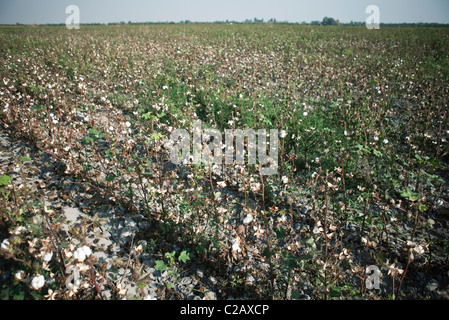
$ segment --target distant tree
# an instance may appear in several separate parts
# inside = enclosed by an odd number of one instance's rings
[[[337,25],[337,23],[334,18],[328,17],[324,17],[321,23],[321,24],[325,26],[330,25]]]

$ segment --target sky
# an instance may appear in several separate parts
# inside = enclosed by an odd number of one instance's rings
[[[355,21],[365,22],[370,14],[365,12],[368,5],[376,5],[379,9],[381,23],[403,23],[428,22],[449,23],[449,0],[0,0],[0,24],[14,24],[18,23],[29,24],[64,23],[70,14],[65,12],[68,5],[78,5],[80,15],[80,23],[103,23],[124,21],[141,22],[177,22],[185,20],[204,22],[223,21],[227,20],[242,21],[255,18],[267,20],[274,18],[278,21],[301,22],[321,21],[325,16],[337,19],[344,23]]]

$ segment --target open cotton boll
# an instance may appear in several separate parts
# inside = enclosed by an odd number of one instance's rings
[[[86,256],[84,252],[81,248],[78,248],[74,253],[74,258],[80,262],[83,262],[85,260]]]
[[[252,222],[253,220],[253,216],[250,214],[249,214],[244,218],[243,222],[244,224],[248,224]]]
[[[53,253],[51,252],[48,253],[48,252],[44,254],[43,259],[45,262],[49,262],[51,259],[53,255]]]
[[[37,290],[43,287],[45,283],[45,279],[43,275],[38,275],[33,278],[31,282],[31,287],[36,290]]]
[[[91,255],[92,253],[91,249],[87,246],[83,246],[81,249],[83,250],[86,256],[87,257]]]
[[[9,248],[10,242],[9,244],[9,239],[4,239],[2,243],[1,244],[1,249],[7,250]]]
[[[280,138],[285,138],[287,134],[285,130],[282,130],[280,133]]]
[[[239,246],[240,242],[240,241],[238,237],[233,240],[232,249],[233,252],[239,252],[241,251],[240,244]]]
[[[92,252],[90,248],[86,246],[84,246],[82,247],[77,249],[74,253],[74,258],[80,262],[83,262],[86,258],[86,257],[90,256]]]

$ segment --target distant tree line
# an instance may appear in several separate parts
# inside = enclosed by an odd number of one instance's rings
[[[342,23],[337,19],[325,16],[322,21],[300,22],[279,21],[275,18],[271,18],[265,22],[263,18],[259,20],[256,16],[254,19],[247,19],[243,21],[227,20],[222,21],[206,22],[184,20],[177,22],[172,21],[158,22],[134,22],[130,21],[126,22],[122,21],[118,22],[100,23],[81,23],[81,25],[91,26],[102,25],[142,25],[165,24],[189,24],[193,23],[198,24],[278,24],[301,25],[324,26],[365,26],[365,22],[359,22],[351,21],[348,23]],[[380,27],[449,27],[449,24],[433,23],[380,23]],[[60,23],[58,24],[38,24],[41,26],[64,26],[66,23]],[[27,24],[16,23],[17,26],[24,26]]]

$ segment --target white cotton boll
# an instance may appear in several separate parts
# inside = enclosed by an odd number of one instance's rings
[[[250,214],[249,214],[244,218],[243,222],[244,224],[248,224],[252,222],[253,220],[253,216]]]
[[[425,252],[423,247],[421,246],[423,245],[419,245],[415,247],[414,250],[418,255],[421,255],[425,253],[423,252]]]
[[[280,134],[280,138],[285,138],[287,134],[285,130],[281,130]]]
[[[43,287],[45,283],[45,279],[43,275],[38,275],[33,278],[31,282],[31,287],[36,290],[37,290]]]
[[[239,238],[235,238],[233,241],[232,250],[234,252],[240,252],[241,250],[240,245],[239,247],[239,242],[240,242]]]
[[[86,254],[83,249],[84,248],[78,248],[74,253],[73,255],[75,259],[79,261],[79,262],[83,262],[86,258]]]
[[[21,270],[17,271],[15,274],[15,278],[20,281],[21,280],[24,278],[25,272]]]
[[[87,258],[88,257],[92,254],[92,253],[91,249],[87,246],[83,246],[81,249],[83,250]]]
[[[9,241],[9,239],[4,239],[1,245],[1,249],[7,250],[10,244]]]
[[[218,187],[222,188],[226,187],[226,182],[224,181],[220,181],[218,182],[217,183]]]
[[[284,176],[283,175],[281,179],[284,184],[287,184],[288,182],[288,177]]]
[[[239,252],[241,251],[241,247],[240,249],[239,243],[235,242],[232,246],[232,251],[235,252]]]
[[[283,223],[287,221],[287,219],[286,215],[283,215],[278,218],[278,222]]]
[[[130,127],[131,125],[132,124],[128,121],[125,123],[126,127]]]
[[[318,225],[319,226],[314,226],[313,231],[311,231],[315,234],[318,234],[324,231],[324,229]]]
[[[47,253],[45,253],[43,257],[43,259],[45,262],[49,262],[51,259],[53,255],[53,253],[51,252]]]

